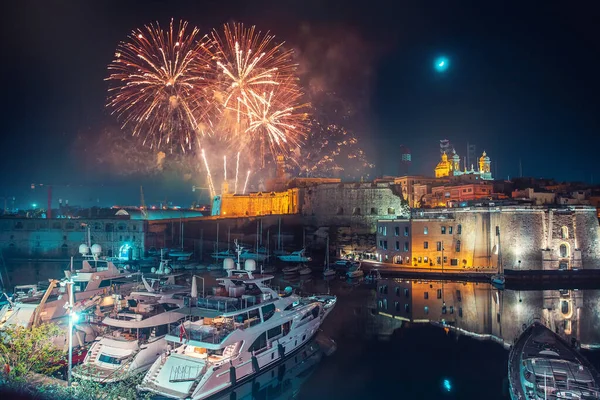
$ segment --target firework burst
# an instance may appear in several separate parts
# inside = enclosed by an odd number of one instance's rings
[[[283,49],[283,43],[279,44],[275,43],[274,37],[268,33],[262,36],[261,32],[256,32],[255,27],[245,28],[243,24],[230,24],[224,26],[223,37],[215,30],[212,34],[213,44],[217,59],[216,63],[218,72],[216,94],[224,109],[234,110],[237,125],[243,124],[243,119],[246,114],[242,103],[249,98],[269,91],[274,86],[290,86],[293,90],[298,82],[295,77],[296,65],[292,60],[292,51]]]
[[[154,148],[179,148],[183,151],[190,150],[200,134],[204,134],[208,126],[204,118],[206,107],[212,100],[205,94],[210,92],[211,72],[210,64],[212,56],[208,37],[199,38],[199,31],[196,27],[188,31],[188,23],[181,21],[176,28],[172,20],[168,29],[164,31],[159,24],[146,26],[131,33],[128,41],[120,43],[115,54],[115,58],[109,66],[110,76],[106,79],[112,83],[107,106],[122,120],[122,128],[130,128],[134,136],[141,136],[144,144],[148,144]]]
[[[307,105],[299,103],[300,93],[287,90],[283,92],[275,87],[271,92],[258,95],[254,93],[242,102],[247,113],[248,123],[242,140],[247,143],[259,143],[261,159],[264,163],[266,147],[269,148],[274,158],[279,154],[289,154],[290,150],[299,147],[304,136],[304,122],[307,114],[301,111]]]

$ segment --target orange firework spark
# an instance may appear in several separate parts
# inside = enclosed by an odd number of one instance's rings
[[[244,132],[243,142],[254,143],[260,143],[261,157],[264,163],[264,149],[268,146],[274,156],[283,153],[289,154],[289,150],[300,146],[304,133],[306,113],[300,111],[307,106],[298,102],[301,92],[288,90],[282,91],[280,87],[275,87],[271,92],[258,95],[253,93],[241,101],[247,114],[248,125]]]
[[[212,56],[208,37],[197,38],[199,30],[194,28],[187,32],[188,22],[181,21],[176,29],[172,19],[168,30],[163,30],[158,23],[133,31],[129,37],[129,41],[120,43],[115,54],[115,58],[108,68],[111,73],[107,80],[114,84],[109,90],[108,106],[123,121],[122,128],[131,127],[134,136],[142,135],[144,143],[156,148],[171,147],[180,147],[182,151],[190,150],[200,134],[204,134],[208,126],[205,120],[205,110],[212,101],[205,94],[210,86],[211,69],[210,64]]]
[[[231,110],[235,112],[235,126],[232,133],[237,135],[245,129],[247,113],[244,107],[244,103],[265,92],[270,92],[274,86],[279,86],[284,91],[288,89],[294,90],[297,85],[297,80],[295,76],[296,66],[292,59],[292,51],[283,49],[283,43],[278,44],[274,42],[274,37],[268,33],[264,35],[255,31],[255,27],[245,28],[243,24],[224,25],[224,40],[216,30],[212,34],[218,72],[216,93],[224,110]]]

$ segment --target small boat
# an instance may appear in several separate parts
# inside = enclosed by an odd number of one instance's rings
[[[217,260],[223,260],[227,258],[235,258],[236,256],[236,254],[230,250],[224,250],[226,251],[217,252],[212,254],[211,257]]]
[[[365,278],[365,283],[370,284],[376,284],[378,280],[382,279],[382,277],[379,270],[377,269],[372,269],[367,275]]]
[[[309,267],[305,266],[299,269],[301,270],[298,271],[300,275],[309,275],[313,272],[312,271]]]
[[[323,276],[327,278],[328,277],[335,276],[336,272],[335,268],[331,268],[330,264],[329,263],[329,235],[327,235],[326,248],[325,255],[325,259],[324,263],[325,267],[323,272]]]
[[[281,261],[285,262],[304,263],[312,261],[312,258],[305,255],[305,249],[301,249],[303,250],[296,251],[289,254],[283,255],[278,256],[278,257]]]
[[[496,274],[491,277],[491,284],[497,287],[504,287],[505,283],[505,278],[504,274],[499,274]]]
[[[193,252],[188,252],[181,250],[176,250],[168,252],[168,256],[178,261],[186,261],[190,259],[193,254]]]
[[[282,270],[283,273],[285,274],[289,274],[298,272],[300,269],[300,267],[296,265],[297,266],[292,266],[284,267]]]
[[[207,266],[207,270],[212,271],[220,270],[223,269],[223,265],[215,264],[210,264]]]
[[[249,250],[245,248],[244,247],[239,255],[240,260],[245,260],[249,259],[254,260],[260,262],[264,262],[269,256],[265,248],[259,248],[257,252],[254,252]]]
[[[363,277],[364,275],[364,271],[362,270],[360,265],[359,265],[355,267],[351,267],[347,273],[346,274],[348,278],[356,278]]]
[[[536,321],[523,332],[509,353],[508,369],[509,387],[510,395],[512,400],[578,399],[600,399],[600,376],[594,368],[574,347],[542,324]]]

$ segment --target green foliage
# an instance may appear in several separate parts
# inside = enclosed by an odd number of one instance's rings
[[[5,370],[3,378],[9,381],[22,381],[31,373],[51,374],[60,368],[60,362],[64,355],[63,350],[58,348],[53,344],[52,340],[61,334],[60,328],[53,324],[44,324],[31,328],[27,328],[20,326],[13,326],[5,328],[0,334],[0,361],[4,369],[7,364],[11,369],[7,375]]]

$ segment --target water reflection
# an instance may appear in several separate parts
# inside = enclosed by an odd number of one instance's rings
[[[377,300],[376,308],[379,316],[411,324],[426,323],[440,323],[452,329],[481,338],[487,338],[503,342],[507,345],[514,343],[524,328],[537,318],[568,341],[574,338],[581,343],[583,347],[597,347],[600,343],[600,324],[598,302],[600,290],[533,290],[523,291],[499,290],[488,284],[468,282],[410,281],[395,279],[381,279],[376,286]]]
[[[294,398],[304,383],[309,379],[324,356],[332,354],[335,350],[335,345],[330,338],[320,334],[284,361],[263,371],[251,380],[236,387],[232,390],[227,391],[218,395],[213,399],[269,399],[273,400]]]

